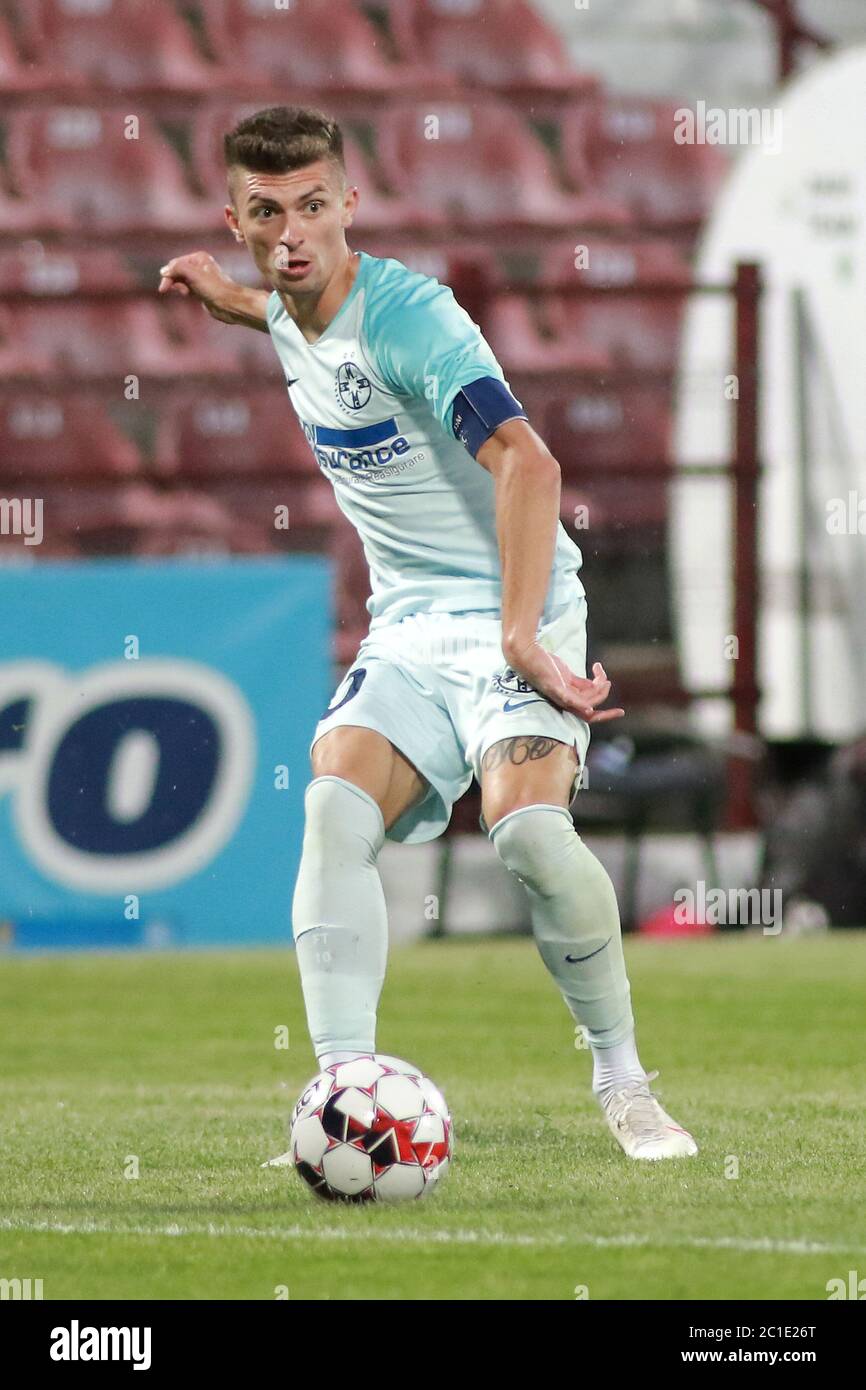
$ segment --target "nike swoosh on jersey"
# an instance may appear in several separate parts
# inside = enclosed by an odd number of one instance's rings
[[[545,702],[539,697],[527,700],[517,703],[506,701],[503,706],[503,712],[509,712],[521,708],[531,703],[540,702]]]

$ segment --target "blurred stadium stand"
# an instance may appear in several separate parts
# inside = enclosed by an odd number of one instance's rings
[[[594,55],[603,16],[522,0],[297,0],[286,10],[255,0],[0,0],[0,480],[7,491],[35,479],[55,491],[57,525],[41,555],[327,549],[339,565],[336,666],[349,663],[367,627],[368,576],[359,540],[337,507],[296,424],[268,336],[218,324],[193,302],[156,300],[157,268],[168,256],[209,249],[234,277],[257,284],[255,267],[224,229],[222,135],[241,115],[273,103],[312,102],[333,111],[343,124],[350,175],[363,194],[352,246],[398,258],[445,281],[485,331],[513,386],[563,467],[562,520],[593,568],[593,645],[616,661],[624,690],[651,695],[660,669],[677,685],[665,565],[672,397],[683,291],[690,283],[690,252],[728,163],[717,146],[674,146],[669,135],[679,88],[641,88],[636,57],[623,92]],[[583,535],[574,518],[588,505],[592,529]],[[289,529],[274,527],[278,506],[289,508]],[[749,24],[771,25],[757,5]]]
[[[385,175],[393,187],[414,201],[428,203],[438,212],[444,225],[479,227],[494,224],[543,228],[622,225],[630,221],[626,205],[588,190],[579,193],[566,190],[557,180],[550,155],[517,110],[495,98],[474,96],[472,101],[443,101],[432,116],[436,123],[432,128],[429,103],[392,104],[378,118],[378,153]]]
[[[612,200],[622,200],[637,223],[648,229],[674,230],[680,226],[692,227],[704,218],[729,163],[724,150],[708,144],[676,145],[670,137],[679,103],[610,97],[606,102],[583,103],[562,113],[560,134],[566,178],[576,187],[591,186]]]
[[[0,400],[0,480],[5,489],[25,486],[34,481],[55,480],[75,484],[76,480],[95,478],[124,478],[141,472],[142,456],[136,444],[113,420],[108,408],[95,393],[77,391],[74,397],[60,396],[48,387],[38,390],[30,385],[3,390]],[[73,505],[77,494],[70,488]],[[86,498],[82,495],[81,504],[84,511]]]
[[[596,87],[595,77],[575,70],[558,30],[547,24],[528,0],[483,0],[479,3],[456,3],[452,0],[415,0],[407,5],[400,0],[382,0],[366,7],[371,14],[385,21],[396,50],[404,63],[420,52],[426,65],[452,74],[471,85],[477,85],[512,96],[538,91],[548,93],[553,89],[573,96]]]
[[[331,88],[381,95],[396,88],[411,89],[431,76],[421,55],[392,58],[364,9],[350,0],[304,0],[286,10],[258,0],[201,0],[194,8],[202,25],[205,38],[222,72],[244,87],[254,86],[256,81],[286,84],[310,96]]]
[[[321,474],[298,424],[284,422],[285,384],[266,389],[250,386],[236,392],[205,390],[189,386],[172,394],[161,410],[154,455],[154,468],[159,476],[192,479],[246,479],[249,475],[320,480],[328,495],[333,491]]]
[[[208,87],[211,69],[198,50],[190,29],[174,6],[166,3],[141,4],[139,0],[113,0],[109,5],[88,0],[29,0],[13,9],[22,55],[38,70],[46,86],[87,93],[93,86],[122,89],[173,87],[185,90]]]
[[[3,120],[7,188],[19,201],[19,224],[26,208],[30,226],[42,232],[77,232],[108,237],[123,232],[135,233],[142,227],[172,234],[194,231],[204,225],[210,206],[190,192],[177,151],[162,137],[156,118],[146,111],[130,115],[126,106],[69,104],[18,109]]]
[[[342,566],[336,662],[349,661],[366,626],[367,575],[360,544],[347,530],[285,400],[279,364],[266,336],[219,325],[193,302],[155,300],[156,269],[165,257],[204,246],[232,273],[256,284],[255,270],[223,230],[222,134],[242,115],[273,102],[314,100],[333,109],[344,124],[349,171],[363,193],[353,245],[399,258],[448,282],[485,330],[516,390],[563,465],[563,519],[572,532],[576,506],[594,506],[593,546],[599,557],[661,544],[667,481],[658,475],[632,481],[625,497],[610,467],[648,459],[660,469],[669,459],[669,405],[680,309],[676,297],[603,300],[573,296],[576,279],[593,286],[688,283],[690,245],[725,161],[694,148],[672,163],[660,126],[670,111],[663,103],[609,98],[597,76],[571,60],[561,31],[525,0],[299,0],[286,11],[256,0],[7,0],[0,8],[2,179],[0,183],[0,393],[6,485],[29,477],[66,482],[70,516],[80,498],[79,548],[118,550],[123,535],[135,551],[161,547],[189,538],[188,488],[235,515],[251,549],[332,547]],[[167,511],[143,511],[129,524],[129,477],[187,521],[166,526]],[[119,488],[118,537],[110,539],[111,508],[100,504],[99,525],[91,517],[93,479]],[[226,536],[212,513],[192,528],[198,543],[224,549]],[[289,533],[274,531],[273,509],[282,500],[291,510]],[[574,257],[577,237],[589,247],[589,263],[578,277]],[[669,623],[663,610],[649,627],[669,642]]]

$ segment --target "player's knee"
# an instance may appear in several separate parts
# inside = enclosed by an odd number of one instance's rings
[[[304,852],[328,857],[332,864],[348,860],[369,861],[377,856],[386,835],[382,811],[370,794],[344,778],[329,774],[314,778],[307,786],[304,799],[305,813]]]
[[[583,937],[605,923],[610,930],[619,930],[619,917],[614,886],[604,866],[589,849],[574,829],[569,812],[558,806],[534,805],[506,815],[490,830],[490,837],[500,858],[540,900],[560,903],[565,933]]]
[[[501,861],[524,882],[539,893],[554,892],[560,875],[579,842],[569,812],[563,807],[546,804],[534,804],[517,809],[501,818],[489,831],[489,836]]]

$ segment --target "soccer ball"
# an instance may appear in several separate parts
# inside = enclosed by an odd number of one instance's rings
[[[300,1095],[292,1113],[290,1151],[296,1170],[318,1196],[328,1200],[397,1202],[421,1197],[441,1180],[448,1168],[452,1152],[453,1136],[451,1116],[441,1091],[416,1068],[399,1059],[378,1053],[331,1065],[315,1076]]]

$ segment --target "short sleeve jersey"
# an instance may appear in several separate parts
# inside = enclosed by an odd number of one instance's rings
[[[333,486],[337,504],[359,532],[370,571],[372,593],[367,603],[372,629],[422,611],[501,611],[501,575],[496,529],[494,480],[454,435],[451,410],[459,390],[486,376],[506,384],[500,365],[479,329],[446,286],[395,261],[361,253],[355,282],[333,320],[313,344],[305,339],[274,290],[267,304],[268,326],[288,383],[290,399],[319,466]],[[577,574],[582,562],[581,552],[559,522],[543,617],[584,592]]]

